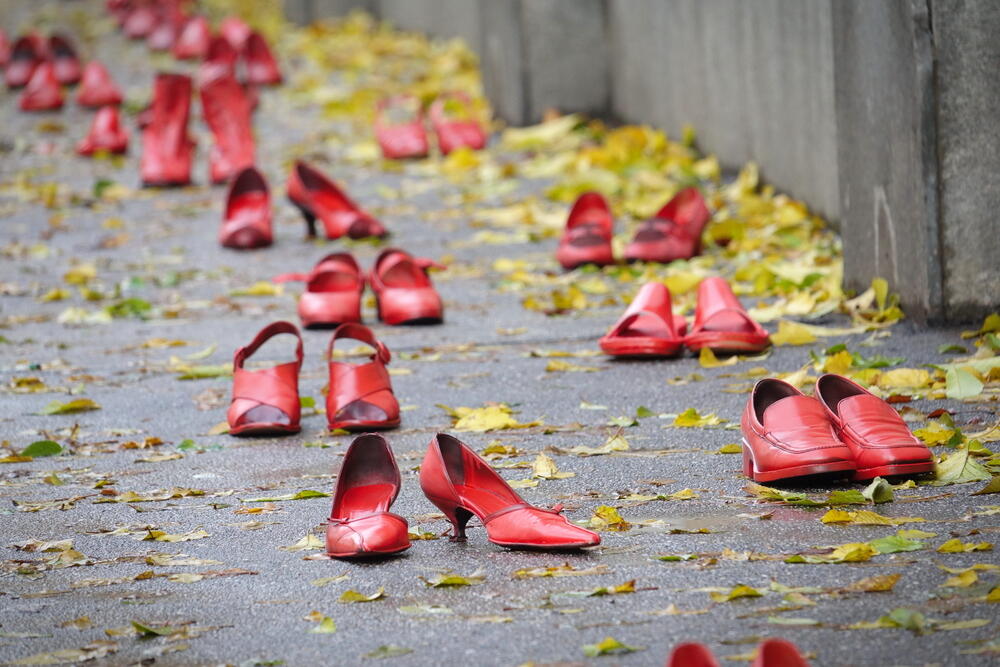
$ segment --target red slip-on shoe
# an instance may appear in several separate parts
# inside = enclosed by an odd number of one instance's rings
[[[77,92],[76,100],[79,105],[90,108],[95,108],[121,104],[123,97],[122,92],[102,63],[95,61],[90,61],[83,68],[80,86]]]
[[[140,167],[141,178],[144,186],[179,186],[190,184],[191,165],[194,151],[194,142],[188,135],[192,81],[186,75],[161,73],[156,76],[153,99],[148,115],[148,122],[142,130],[142,153]]]
[[[231,435],[272,435],[297,433],[300,429],[301,409],[298,388],[298,379],[303,357],[302,341],[298,330],[291,322],[279,321],[267,326],[260,331],[250,345],[237,349],[234,359],[233,388],[232,399],[227,415]],[[278,334],[289,334],[296,337],[295,361],[280,364],[267,368],[251,370],[243,367],[246,359],[254,354],[262,344]]]
[[[665,667],[719,667],[719,664],[710,650],[705,645],[698,643],[683,643],[675,646],[670,655]]]
[[[690,186],[680,191],[653,217],[640,225],[633,239],[626,247],[625,256],[628,261],[643,261],[667,263],[679,259],[688,259],[701,253],[701,236],[705,226],[712,216],[699,190]]]
[[[254,140],[251,125],[251,109],[243,89],[231,73],[230,73],[211,80],[200,87],[204,119],[213,133],[215,142],[211,149],[209,159],[210,181],[214,184],[225,183],[241,169],[254,164]]]
[[[756,655],[750,667],[809,667],[809,663],[803,658],[795,645],[787,640],[775,638],[764,640],[759,646]]]
[[[655,357],[672,356],[678,353],[683,345],[686,322],[683,316],[673,314],[670,293],[666,286],[658,282],[647,282],[640,290],[623,315],[610,330],[599,342],[602,351],[613,356],[638,357]]]
[[[55,75],[53,63],[47,61],[40,64],[34,71],[28,84],[23,90],[19,99],[19,108],[24,111],[46,111],[59,109],[63,106],[64,100],[61,87]]]
[[[208,51],[209,43],[211,39],[211,29],[206,18],[200,15],[195,15],[187,20],[180,30],[172,48],[172,53],[175,58],[183,60],[195,59],[199,60],[204,58]]]
[[[353,256],[345,251],[324,256],[315,266],[309,274],[290,273],[276,276],[272,282],[302,281],[306,283],[306,292],[301,295],[298,302],[298,311],[302,324],[306,328],[327,328],[336,327],[344,323],[361,322],[361,305],[365,282],[360,269]]]
[[[298,160],[290,173],[286,188],[288,199],[299,209],[306,221],[309,236],[313,238],[316,234],[315,222],[318,217],[322,223],[326,237],[331,240],[346,236],[353,239],[373,237],[382,238],[389,235],[383,225],[368,213],[362,210],[328,178],[316,169]]]
[[[600,193],[591,191],[580,194],[570,211],[565,229],[556,252],[556,259],[564,269],[571,270],[581,265],[592,264],[599,266],[606,266],[614,263],[611,241],[614,221],[606,199]]]
[[[329,363],[329,383],[326,401],[328,425],[330,430],[341,429],[352,431],[377,430],[396,428],[400,423],[399,405],[394,395],[386,365],[391,361],[391,353],[385,345],[376,339],[372,331],[360,323],[345,323],[336,328],[330,340],[327,352]],[[351,339],[370,345],[375,351],[367,363],[356,364],[333,360],[334,343],[341,339]]]
[[[7,33],[0,27],[0,67],[5,67],[8,63],[11,56],[11,46]]]
[[[242,50],[245,66],[246,83],[251,86],[262,85],[276,85],[281,83],[283,78],[276,60],[264,37],[259,33],[254,31],[248,34],[242,46]]]
[[[684,340],[686,346],[695,352],[706,346],[714,351],[725,352],[758,352],[767,348],[770,344],[769,334],[761,325],[752,319],[732,291],[728,283],[724,278],[716,276],[704,279],[699,285],[697,305],[693,327]]]
[[[269,246],[273,243],[272,231],[271,206],[268,184],[263,174],[252,165],[238,171],[229,184],[223,222],[219,234],[219,241],[222,246],[235,249],[251,249]]]
[[[934,457],[928,447],[913,435],[897,411],[886,402],[847,378],[833,374],[826,374],[817,379],[814,395],[821,402],[839,437],[852,451],[857,470],[852,478],[856,480],[866,480],[881,476],[913,475],[931,472],[934,468]]]
[[[6,85],[10,88],[19,88],[27,85],[36,69],[46,58],[46,47],[43,39],[35,32],[19,37],[11,47],[8,61],[5,67],[4,77]]]
[[[131,9],[125,19],[122,25],[123,34],[132,39],[144,39],[155,29],[160,19],[156,9],[151,5],[141,4]]]
[[[822,404],[816,399],[805,395],[789,383],[771,377],[756,382],[741,419],[741,428],[743,435],[743,458],[744,474],[755,482],[768,482],[801,476],[833,473],[852,474],[856,467],[851,449],[838,438]]]
[[[428,275],[429,268],[443,269],[443,266],[425,258],[415,258],[403,250],[391,248],[385,250],[378,256],[370,273],[369,281],[376,298],[379,319],[388,325],[409,324],[440,324],[443,320],[443,304]]]
[[[127,151],[129,140],[129,133],[121,122],[119,112],[117,107],[109,105],[101,108],[95,116],[87,136],[77,144],[76,150],[79,155],[90,156],[99,151],[106,151],[113,154],[121,154]]]
[[[252,30],[249,25],[237,16],[231,15],[222,20],[219,26],[219,32],[230,44],[235,51],[240,51],[243,47]]]
[[[407,519],[388,511],[399,493],[401,482],[399,470],[388,442],[379,434],[364,434],[356,438],[347,450],[337,478],[331,512],[326,529],[326,547],[328,555],[338,558],[377,557],[398,553],[410,548]]]
[[[426,497],[444,513],[453,526],[452,541],[464,541],[466,524],[473,515],[477,516],[485,527],[489,541],[500,546],[516,548],[559,549],[575,549],[600,545],[600,536],[592,531],[574,525],[561,515],[561,504],[549,510],[533,506],[525,502],[493,468],[470,448],[455,437],[439,432],[431,441],[420,469],[420,485]]]
[[[472,117],[470,100],[464,93],[454,92],[441,95],[431,106],[429,112],[430,119],[437,136],[439,149],[445,155],[460,147],[467,147],[474,150],[482,149],[486,143],[487,137],[480,123]]]
[[[382,100],[378,103],[374,124],[375,135],[384,157],[390,159],[422,158],[427,156],[429,150],[427,135],[424,124],[424,119],[419,100],[412,95],[399,95]]]
[[[66,36],[59,34],[52,34],[49,39],[49,53],[54,66],[55,76],[61,85],[72,85],[78,83],[81,78],[82,67],[76,51],[71,42]]]

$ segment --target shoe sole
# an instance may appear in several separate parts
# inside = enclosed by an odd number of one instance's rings
[[[856,469],[856,465],[851,461],[846,461],[790,467],[777,470],[762,472],[757,471],[751,450],[745,438],[742,440],[743,454],[743,472],[750,480],[757,482],[771,482],[790,478],[837,473],[852,474]]]
[[[909,475],[917,475],[932,472],[934,469],[934,463],[930,461],[915,463],[906,463],[890,464],[863,469],[858,469],[852,477],[853,480],[858,481],[870,480],[876,477],[889,477]]]

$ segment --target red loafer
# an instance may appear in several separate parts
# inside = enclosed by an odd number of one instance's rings
[[[614,263],[612,248],[613,218],[606,199],[599,192],[585,192],[579,196],[570,211],[565,229],[556,252],[556,259],[564,269],[569,270],[585,264],[593,264],[599,266],[606,266]]]
[[[410,547],[407,520],[389,511],[399,492],[401,485],[400,473],[389,444],[380,434],[366,434],[358,437],[349,446],[337,477],[331,513],[326,529],[326,547],[328,555],[339,558],[386,556],[403,551]]]
[[[121,123],[118,108],[114,106],[106,106],[97,111],[87,136],[77,144],[76,150],[79,155],[90,156],[99,151],[106,151],[113,154],[121,154],[127,151],[129,139],[128,131]]]
[[[533,506],[525,502],[492,467],[470,448],[455,437],[440,432],[431,441],[420,470],[420,485],[426,497],[444,513],[453,526],[452,541],[465,540],[466,523],[475,514],[485,526],[489,542],[506,547],[548,549],[573,549],[600,545],[600,536],[592,531],[574,525],[560,514],[561,505],[549,510]]]
[[[749,316],[725,279],[720,277],[711,277],[703,280],[699,285],[697,305],[693,327],[685,338],[685,345],[695,352],[706,346],[714,351],[725,352],[760,352],[770,345],[769,333]]]
[[[254,31],[248,34],[242,46],[242,50],[245,66],[246,83],[251,86],[260,85],[276,85],[281,83],[283,78],[279,67],[264,37],[259,33]]]
[[[430,119],[438,139],[438,144],[442,154],[446,155],[458,148],[465,147],[475,150],[482,149],[486,143],[486,135],[480,123],[472,117],[470,101],[464,93],[455,92],[442,94],[431,106],[429,111]]]
[[[219,233],[219,243],[225,247],[237,249],[251,249],[269,246],[273,243],[271,208],[268,184],[263,174],[253,166],[248,166],[236,173],[229,186],[226,201],[223,223]]]
[[[743,435],[743,458],[744,474],[755,482],[768,482],[801,476],[832,473],[853,473],[856,467],[851,449],[837,437],[822,404],[817,399],[806,396],[789,383],[773,378],[759,380],[754,387],[741,419],[741,428]]]
[[[688,259],[701,253],[701,234],[711,215],[700,192],[696,188],[690,187],[682,190],[675,196],[652,218],[641,224],[632,240],[626,247],[625,256],[628,261],[643,261],[667,263],[679,259]]]
[[[211,39],[211,31],[208,21],[204,16],[197,15],[188,19],[181,29],[173,45],[172,53],[175,58],[183,60],[194,59],[200,60],[204,58],[208,51],[209,43]]]
[[[375,294],[379,319],[388,325],[411,324],[440,324],[443,320],[443,304],[428,275],[429,268],[446,268],[428,259],[414,257],[400,249],[391,248],[380,252],[370,273],[369,282]]]
[[[914,436],[896,410],[883,400],[847,378],[833,374],[825,374],[817,380],[814,393],[822,404],[839,437],[852,451],[857,470],[852,477],[856,480],[867,480],[879,476],[913,475],[930,472],[934,469],[934,457],[928,447]]]
[[[427,156],[429,150],[423,115],[418,98],[408,95],[399,95],[380,101],[377,108],[374,124],[375,135],[384,157],[390,159],[422,158]]]
[[[653,357],[672,356],[678,353],[683,345],[686,322],[683,316],[673,314],[670,293],[666,286],[658,282],[649,282],[644,284],[623,315],[610,330],[599,342],[602,351],[612,356],[643,357]]]
[[[96,108],[111,105],[119,105],[123,99],[122,91],[113,80],[105,67],[99,61],[90,61],[84,66],[81,79],[81,84],[77,92],[76,100],[79,105],[91,108]]]
[[[341,429],[354,431],[391,429],[400,426],[399,406],[392,389],[391,382],[386,366],[391,359],[391,353],[385,345],[376,339],[370,329],[358,323],[347,323],[339,326],[332,335],[327,351],[329,362],[329,384],[326,403],[329,430]],[[352,339],[369,345],[376,351],[367,363],[357,364],[335,361],[333,355],[334,343],[341,339]]]
[[[45,61],[36,67],[27,86],[23,90],[19,99],[19,108],[24,111],[46,111],[59,109],[63,106],[64,100],[61,87],[56,78],[53,63]]]
[[[214,184],[226,183],[237,171],[254,164],[254,141],[251,124],[251,108],[243,89],[231,73],[226,73],[211,80],[201,86],[200,91],[204,118],[212,132],[215,140],[209,156],[210,181]]]
[[[274,282],[302,281],[306,282],[306,292],[301,295],[298,301],[298,312],[303,326],[307,328],[324,328],[337,327],[342,323],[361,322],[361,304],[365,281],[360,269],[353,256],[345,252],[341,252],[328,255],[319,261],[309,274],[292,273],[275,276]]]
[[[184,75],[160,73],[156,77],[152,104],[148,112],[149,119],[142,132],[142,153],[140,169],[143,186],[177,186],[189,184],[195,142],[189,137],[187,129],[189,120],[192,83],[190,78]]]
[[[711,651],[705,645],[698,643],[682,643],[674,647],[666,664],[666,667],[720,667]]]
[[[772,638],[764,641],[759,645],[756,657],[751,664],[751,667],[810,667],[793,643],[782,639]]]
[[[279,321],[267,326],[259,332],[251,344],[236,351],[234,359],[233,388],[232,399],[227,415],[231,435],[273,435],[299,432],[301,409],[298,390],[298,378],[303,358],[302,341],[297,328],[289,322]],[[251,370],[244,368],[244,362],[266,341],[279,334],[289,334],[296,337],[295,361],[281,364],[268,368]]]
[[[80,82],[82,69],[77,53],[71,42],[65,35],[54,34],[49,37],[49,52],[54,68],[56,78],[61,85],[72,85]]]
[[[310,238],[316,235],[315,222],[318,217],[322,223],[326,237],[331,240],[346,236],[353,239],[373,237],[382,238],[388,235],[383,225],[357,205],[328,178],[319,171],[303,162],[297,160],[290,174],[286,188],[288,198],[300,211],[305,218]]]

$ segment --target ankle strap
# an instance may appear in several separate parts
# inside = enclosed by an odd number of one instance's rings
[[[367,344],[377,350],[372,359],[378,359],[383,365],[389,363],[391,359],[391,352],[382,342],[377,339],[369,328],[359,323],[344,323],[337,327],[330,339],[327,350],[327,359],[332,361],[334,343],[339,339],[353,339]]]
[[[234,357],[234,369],[241,369],[246,359],[253,355],[263,343],[276,335],[283,334],[290,334],[295,336],[297,340],[295,355],[297,365],[301,367],[303,359],[303,344],[299,331],[295,325],[286,321],[278,321],[268,325],[261,330],[250,344],[237,350]]]

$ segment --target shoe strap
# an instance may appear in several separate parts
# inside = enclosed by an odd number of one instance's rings
[[[327,350],[327,357],[332,365],[342,363],[332,361],[334,344],[338,339],[351,339],[368,344],[377,351],[371,358],[373,362],[377,360],[381,366],[387,364],[391,361],[391,352],[382,342],[378,340],[369,328],[359,323],[344,323],[337,327],[330,339]]]
[[[303,345],[300,333],[295,325],[286,321],[278,321],[268,325],[261,330],[250,344],[237,350],[234,356],[234,370],[242,370],[245,360],[254,354],[264,342],[278,334],[290,334],[295,336],[297,340],[295,355],[296,359],[295,363],[297,368],[300,368],[303,360]]]

